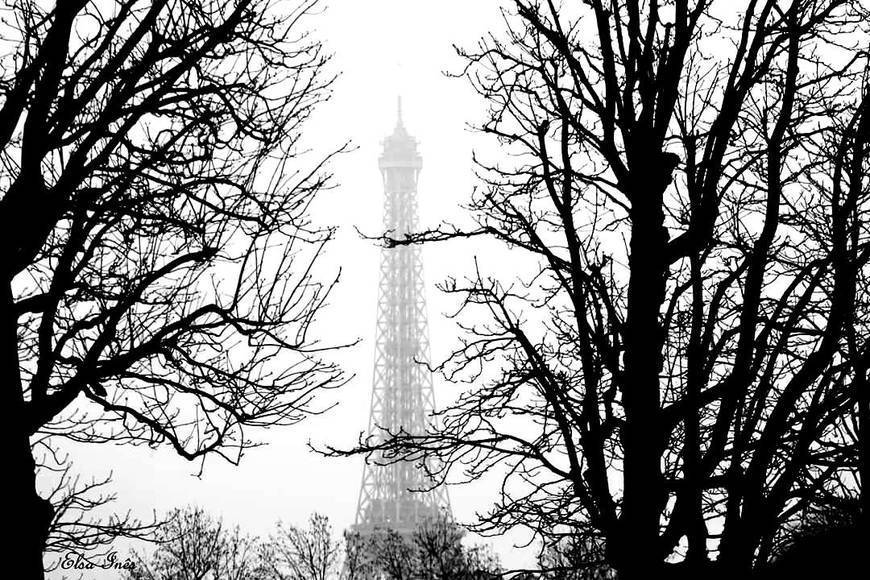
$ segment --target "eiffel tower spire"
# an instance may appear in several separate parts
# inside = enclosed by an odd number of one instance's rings
[[[429,415],[434,408],[432,375],[421,362],[429,362],[429,341],[420,246],[410,245],[382,249],[369,434],[376,438],[382,437],[385,430],[391,432],[424,433]],[[354,529],[363,533],[379,528],[390,528],[403,534],[412,532],[421,522],[450,507],[446,489],[439,487],[425,494],[411,491],[432,487],[426,475],[412,463],[402,462],[379,466],[376,458],[364,468]],[[400,238],[417,228],[417,180],[422,164],[415,139],[409,135],[403,123],[401,97],[398,98],[397,123],[392,135],[386,138],[379,162],[385,191],[384,226],[389,235]]]

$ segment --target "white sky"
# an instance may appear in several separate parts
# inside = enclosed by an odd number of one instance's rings
[[[313,510],[327,515],[338,531],[353,523],[362,469],[362,458],[326,459],[309,451],[306,442],[350,445],[367,426],[371,377],[379,250],[358,236],[354,228],[373,234],[380,231],[383,195],[377,161],[381,140],[394,128],[397,93],[403,96],[405,125],[419,141],[424,163],[419,185],[421,224],[433,225],[443,218],[458,218],[457,205],[469,196],[473,183],[471,149],[479,146],[480,137],[469,132],[465,124],[482,119],[483,103],[464,80],[444,77],[443,70],[459,71],[462,63],[451,47],[455,42],[470,47],[482,33],[500,27],[499,0],[328,0],[326,12],[308,20],[335,55],[333,66],[343,74],[334,88],[334,96],[305,129],[307,145],[317,151],[326,151],[349,139],[359,148],[339,159],[334,166],[339,187],[325,195],[315,209],[316,220],[341,226],[337,239],[330,247],[323,266],[342,267],[342,279],[316,329],[326,342],[339,342],[362,338],[362,343],[341,355],[342,364],[357,377],[341,391],[330,393],[324,401],[335,400],[338,408],[294,427],[255,434],[269,445],[249,452],[237,468],[212,458],[201,478],[195,477],[199,467],[175,456],[171,450],[104,446],[73,451],[76,470],[86,475],[113,472],[116,509],[143,515],[195,503],[254,534],[269,534],[277,520],[303,525]],[[455,328],[441,316],[452,305],[434,289],[434,282],[471,265],[474,246],[467,243],[424,248],[433,356],[436,361],[455,344]],[[495,490],[490,482],[450,489],[454,512],[461,521],[486,508]],[[530,565],[534,551],[512,548],[525,537],[488,539],[506,565]],[[451,385],[436,384],[436,400],[443,401],[454,397]]]

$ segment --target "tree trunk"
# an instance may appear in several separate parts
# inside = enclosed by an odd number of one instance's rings
[[[660,390],[659,380],[662,364],[663,334],[659,319],[661,305],[664,299],[667,274],[666,251],[668,235],[664,226],[663,193],[670,180],[670,171],[664,172],[665,164],[651,161],[634,174],[632,193],[632,237],[630,242],[628,308],[625,336],[625,379],[623,402],[625,411],[624,442],[624,493],[621,520],[621,543],[618,566],[620,580],[631,580],[657,577],[664,567],[659,540],[661,510],[665,500],[660,460],[663,445],[660,421]]]
[[[864,531],[870,531],[870,490],[867,489],[870,482],[870,377],[868,377],[868,369],[866,364],[860,364],[857,370],[856,385],[858,405],[858,429],[860,494],[860,523]]]
[[[726,577],[743,578],[748,578],[752,570],[754,554],[754,547],[759,537],[756,528],[760,524],[748,511],[744,504],[742,516],[735,519],[727,525],[723,531],[718,560],[722,569],[726,572]]]
[[[13,308],[12,292],[8,281],[4,281],[0,306],[0,394],[0,406],[6,415],[0,423],[0,436],[5,450],[4,479],[7,503],[11,505],[13,517],[7,519],[7,534],[2,543],[3,551],[2,559],[6,566],[16,571],[15,577],[24,580],[38,580],[44,578],[42,555],[53,515],[53,509],[50,503],[39,496],[35,486],[35,462],[33,458],[27,421],[27,408],[20,379],[17,338],[17,321]]]
[[[12,522],[7,522],[8,535],[2,546],[6,552],[3,561],[18,572],[16,578],[40,580],[44,578],[43,565],[43,553],[53,514],[53,508],[49,502],[38,495],[35,488],[35,464],[32,456],[28,437],[20,438],[11,445],[6,429],[2,429],[7,451],[6,494],[7,500],[17,507],[13,511],[16,515]]]

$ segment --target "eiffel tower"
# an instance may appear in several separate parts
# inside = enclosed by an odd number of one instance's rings
[[[424,433],[434,404],[432,375],[422,363],[429,361],[429,343],[421,251],[416,244],[382,249],[372,395],[368,434],[376,440],[383,438],[385,432]],[[427,475],[411,462],[396,462],[386,464],[375,457],[364,466],[354,530],[363,534],[382,528],[389,528],[401,534],[410,534],[421,523],[449,509],[449,500],[443,486],[423,493],[411,491],[431,488],[432,484]],[[379,162],[385,190],[384,227],[389,236],[400,238],[417,228],[417,182],[422,163],[415,139],[409,135],[403,123],[401,101],[399,97],[397,124],[392,134],[385,139]]]

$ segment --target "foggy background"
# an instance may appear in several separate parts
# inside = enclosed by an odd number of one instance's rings
[[[322,13],[308,18],[306,26],[334,55],[331,71],[340,73],[331,97],[304,128],[303,146],[320,155],[349,141],[356,148],[338,157],[333,165],[337,187],[321,195],[311,214],[315,222],[340,228],[318,267],[321,279],[341,273],[341,279],[313,330],[326,345],[361,340],[356,346],[337,353],[336,358],[353,378],[342,390],[324,393],[318,400],[321,407],[338,406],[291,428],[246,432],[252,438],[267,444],[246,454],[238,468],[210,456],[199,478],[200,463],[187,463],[169,449],[106,445],[68,446],[75,471],[87,479],[113,473],[112,491],[118,494],[113,510],[147,518],[155,510],[158,514],[193,503],[249,534],[268,535],[278,520],[303,526],[312,512],[327,514],[337,534],[353,523],[362,472],[362,458],[328,459],[311,452],[308,445],[350,447],[368,424],[380,249],[358,235],[356,228],[371,236],[381,232],[383,189],[377,163],[382,141],[396,124],[396,96],[402,95],[405,126],[418,141],[423,164],[418,191],[421,227],[432,226],[445,219],[461,223],[466,219],[459,207],[473,189],[472,149],[486,153],[481,137],[468,130],[467,124],[482,119],[484,103],[464,80],[447,78],[443,71],[461,72],[462,63],[452,45],[472,47],[480,36],[500,25],[499,0],[442,0],[436,3],[419,0],[328,0]],[[423,248],[433,361],[439,361],[455,345],[456,327],[442,315],[452,310],[453,302],[436,290],[434,284],[448,275],[469,271],[474,254],[486,255],[489,268],[496,270],[506,251],[486,247],[481,239]],[[494,496],[496,479],[449,489],[454,515],[461,522],[472,520],[476,510],[485,510]],[[517,534],[500,538],[468,538],[492,546],[506,567],[532,565],[535,548],[517,549],[529,539]],[[435,378],[435,396],[439,406],[456,395],[457,388]],[[119,557],[126,557],[126,548],[118,544]]]

